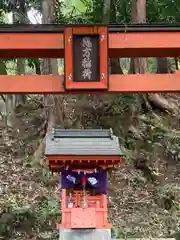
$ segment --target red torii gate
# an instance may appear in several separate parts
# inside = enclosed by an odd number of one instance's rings
[[[146,25],[148,24],[143,25],[109,25],[106,30],[108,39],[108,48],[103,50],[107,52],[107,57],[179,57],[180,49],[180,24],[170,25]],[[54,25],[0,25],[0,58],[65,58],[64,37],[65,33],[70,26]],[[83,89],[83,93],[88,92],[108,93],[161,92],[175,92],[180,91],[180,75],[178,71],[174,74],[149,74],[127,75],[109,75],[109,86],[105,90],[96,89],[93,82],[85,83],[87,89],[86,90],[82,87],[84,83],[80,82],[76,83],[76,90],[72,91],[79,94],[79,90]],[[68,93],[73,93],[64,87],[64,76],[58,75],[36,75],[14,76],[10,75],[6,76],[0,75],[0,93],[57,93],[61,94]],[[84,32],[87,33],[92,26],[78,26],[81,30],[76,26],[76,31]],[[97,28],[103,28],[103,26],[93,26],[98,32]]]
[[[57,75],[26,75],[20,76],[4,75],[0,75],[0,93],[6,94],[29,93],[49,94],[88,93],[134,93],[157,92],[176,92],[180,91],[180,71],[177,71],[173,74],[159,74],[109,75],[108,66],[108,57],[115,57],[119,58],[126,57],[179,57],[180,49],[180,24],[172,25],[139,25],[117,25],[101,26],[83,25],[79,26],[45,25],[0,25],[0,58],[65,58],[65,76]],[[111,228],[107,221],[107,203],[105,195],[100,195],[95,197],[91,197],[90,200],[96,201],[96,208],[97,212],[92,216],[92,208],[79,208],[67,209],[67,197],[64,190],[62,197],[62,226],[57,227],[65,230],[72,227],[75,222],[75,228],[97,228],[97,232],[89,235],[84,231],[83,236],[87,239],[110,239],[109,229],[105,229],[101,232],[98,232],[98,228]],[[50,170],[57,171],[58,164],[70,162],[72,169],[75,161],[80,166],[79,162],[85,162],[85,172],[91,170],[93,161],[100,165],[101,161],[107,168],[111,167],[112,159],[114,164],[121,162],[123,156],[114,156],[114,161],[112,156],[92,156],[69,156],[61,155],[56,156],[47,154],[49,162]],[[67,231],[62,233],[63,239],[78,239],[76,233]],[[83,43],[86,48],[82,48],[82,41],[86,38]],[[76,191],[78,199],[82,196]],[[85,59],[81,56],[85,53]],[[98,203],[102,205],[104,207],[99,207]],[[93,221],[97,219],[97,224]],[[82,73],[85,74],[82,79]],[[73,213],[70,218],[70,213]]]

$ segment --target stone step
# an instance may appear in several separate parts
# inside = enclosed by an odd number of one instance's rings
[[[59,240],[175,240],[175,238],[129,238],[125,239],[121,238],[117,239],[111,239],[111,230],[109,229],[95,229],[91,230],[89,229],[83,230],[85,229],[78,230],[66,229],[62,229],[61,228],[59,236],[60,234]]]
[[[111,240],[111,230],[109,229],[94,229],[92,230],[88,229],[74,230],[70,229],[70,230],[65,229],[61,229],[60,232],[60,236],[59,240]]]

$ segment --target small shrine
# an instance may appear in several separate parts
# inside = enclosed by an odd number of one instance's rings
[[[104,228],[108,229],[112,227],[108,222],[107,218],[108,214],[107,199],[107,186],[108,182],[107,175],[108,169],[118,164],[122,161],[123,157],[120,147],[118,137],[113,134],[112,129],[106,130],[64,130],[55,128],[49,134],[46,139],[46,148],[45,153],[48,159],[48,164],[51,171],[60,173],[61,195],[62,221],[58,228],[66,229],[99,228]]]

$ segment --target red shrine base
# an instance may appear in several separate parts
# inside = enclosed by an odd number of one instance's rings
[[[62,229],[100,229],[107,228],[111,229],[112,225],[108,223],[108,215],[107,200],[107,196],[104,194],[97,195],[93,196],[87,193],[86,192],[86,197],[87,207],[85,208],[81,208],[82,192],[80,191],[74,191],[73,197],[72,198],[73,208],[68,208],[68,201],[69,197],[65,189],[62,189],[61,199],[62,205],[62,221],[60,225],[57,225],[57,228]]]

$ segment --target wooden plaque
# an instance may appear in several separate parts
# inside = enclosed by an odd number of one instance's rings
[[[65,45],[65,88],[71,90],[88,90],[108,89],[108,31],[107,27],[77,26],[79,27],[69,27],[65,29],[64,37]]]

